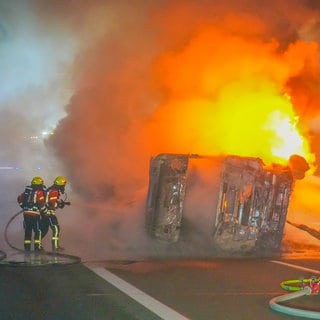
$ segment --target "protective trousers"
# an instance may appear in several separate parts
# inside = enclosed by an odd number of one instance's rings
[[[32,232],[34,232],[34,251],[38,251],[42,250],[41,239],[40,219],[40,215],[32,216],[24,215],[24,229],[25,233],[24,240],[24,247],[25,251],[31,251],[32,236]]]
[[[57,217],[53,214],[45,214],[47,215],[43,215],[41,221],[41,229],[44,235],[48,232],[49,226],[52,231],[52,250],[55,251],[59,250],[60,247],[59,244],[60,228]]]

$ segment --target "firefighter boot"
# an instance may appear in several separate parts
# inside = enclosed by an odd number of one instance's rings
[[[44,250],[41,244],[41,241],[39,240],[35,240],[34,249],[35,251],[39,252],[43,252]]]
[[[24,243],[24,249],[26,252],[30,252],[31,250],[31,241],[29,240],[25,240]]]
[[[65,249],[59,246],[59,242],[58,238],[52,238],[52,251],[55,252],[60,252],[64,250]]]

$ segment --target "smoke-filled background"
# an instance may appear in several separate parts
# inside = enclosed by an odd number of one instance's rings
[[[0,1],[0,75],[1,145],[0,160],[2,227],[19,208],[15,199],[35,175],[41,175],[49,187],[57,174],[68,177],[67,193],[72,205],[59,214],[62,231],[62,244],[69,252],[87,259],[102,259],[162,254],[168,250],[153,243],[144,232],[145,202],[148,185],[149,158],[161,152],[192,153],[211,155],[232,154],[261,157],[266,162],[284,162],[293,152],[304,156],[312,168],[312,175],[297,182],[289,211],[290,220],[319,227],[320,214],[317,203],[320,148],[318,142],[320,135],[320,49],[320,3],[316,0],[255,1],[249,0],[213,1],[209,0],[193,1],[138,0],[134,1],[70,0],[53,1],[29,0]],[[207,225],[211,222],[220,167],[208,168],[192,173],[192,184],[187,202],[186,215],[192,233],[191,242],[180,245],[179,250],[192,253],[192,241],[205,241],[208,234]],[[22,244],[22,218],[18,217],[10,227],[10,237],[16,245]],[[298,235],[288,227],[286,237]],[[3,250],[7,246],[2,239]]]

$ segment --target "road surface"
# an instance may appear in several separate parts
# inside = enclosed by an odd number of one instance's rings
[[[318,257],[300,258],[288,258],[275,259],[232,259],[188,260],[184,259],[132,261],[105,261],[81,263],[32,265],[20,264],[16,261],[0,264],[0,320],[32,320],[70,320],[74,319],[81,320],[155,320],[159,319],[172,320],[229,320],[245,320],[256,319],[271,320],[296,318],[273,310],[269,307],[269,301],[274,297],[288,293],[279,286],[281,281],[320,275]],[[288,305],[297,308],[320,311],[318,295],[308,295],[289,301]]]

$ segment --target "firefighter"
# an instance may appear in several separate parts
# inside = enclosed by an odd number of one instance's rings
[[[49,227],[52,231],[52,251],[61,251],[64,249],[59,246],[60,226],[56,215],[56,211],[58,208],[63,209],[65,205],[70,205],[70,202],[66,202],[60,199],[61,194],[64,194],[67,181],[65,177],[61,176],[57,176],[51,187],[47,188],[46,197],[46,203],[47,211],[42,215],[41,228],[43,237],[47,234]]]
[[[23,213],[24,221],[23,223],[25,235],[24,236],[24,249],[27,253],[31,251],[32,237],[32,230],[34,233],[34,251],[41,251],[43,250],[41,242],[41,231],[40,224],[41,214],[45,214],[46,211],[45,192],[44,180],[41,177],[37,176],[31,180],[31,185],[26,187],[24,192],[18,196],[17,200],[19,205],[23,209]]]

